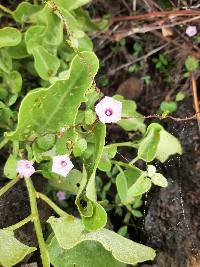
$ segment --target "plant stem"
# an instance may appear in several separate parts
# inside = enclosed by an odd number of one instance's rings
[[[131,160],[129,164],[132,165],[139,160],[139,157],[138,156],[136,157],[132,160]]]
[[[9,182],[3,187],[0,189],[0,197],[5,193],[13,186],[19,181],[20,177],[18,176],[14,179],[13,179]]]
[[[40,198],[41,199],[49,205],[58,215],[62,217],[63,216],[69,216],[69,214],[64,211],[59,207],[51,200],[45,195],[39,192],[36,192],[37,199],[38,198]]]
[[[8,139],[4,138],[4,139],[0,141],[0,149],[1,149],[8,143]]]
[[[137,144],[133,144],[135,143],[130,141],[128,142],[115,143],[107,145],[106,144],[105,148],[120,147],[129,147],[136,148],[139,146]]]
[[[131,165],[128,163],[123,162],[119,161],[111,160],[112,163],[116,165],[126,167],[124,168],[134,169],[135,171],[135,167]]]
[[[31,213],[33,217],[33,220],[36,233],[40,250],[40,253],[43,267],[50,267],[49,259],[42,231],[42,229],[40,221],[39,216],[36,199],[36,192],[31,179],[29,178],[31,177],[26,177],[25,180],[27,188],[29,195],[30,205],[31,209]]]
[[[21,227],[32,220],[33,219],[33,215],[30,215],[21,221],[15,224],[5,228],[2,229],[7,230],[13,231]]]
[[[6,13],[10,14],[11,16],[13,13],[11,10],[0,4],[0,9]]]

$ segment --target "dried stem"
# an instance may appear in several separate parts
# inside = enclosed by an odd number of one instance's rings
[[[197,115],[196,117],[197,119],[199,130],[200,132],[200,111],[198,98],[197,91],[197,85],[196,80],[193,73],[191,74],[192,82],[192,89],[193,95],[194,105],[195,111]]]

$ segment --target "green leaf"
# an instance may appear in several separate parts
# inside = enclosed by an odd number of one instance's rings
[[[104,249],[104,248],[99,242],[91,241],[84,241],[79,244],[73,248],[69,250],[66,250],[60,247],[55,237],[53,237],[50,243],[47,247],[50,259],[51,262],[54,267],[63,267],[63,265],[66,267],[71,267],[75,265],[77,267],[98,267],[102,266],[102,259],[103,257],[103,261],[104,267],[125,267],[125,265],[115,260],[111,253]]]
[[[116,183],[117,191],[121,200],[122,203],[126,205],[127,203],[127,195],[128,187],[126,178],[124,174],[124,172],[120,172],[117,176],[116,179]]]
[[[34,138],[39,135],[44,135],[45,133],[56,132],[60,130],[65,125],[74,126],[79,106],[84,99],[84,95],[92,83],[92,78],[96,74],[98,67],[98,61],[95,55],[90,52],[82,52],[81,58],[77,55],[72,61],[70,69],[70,77],[66,80],[60,80],[48,88],[44,88],[33,90],[24,97],[19,110],[17,128],[15,132],[7,133],[7,138],[14,140],[25,140]],[[85,65],[82,58],[84,58],[84,62],[91,65],[91,71],[89,75]]]
[[[9,73],[11,71],[12,67],[12,59],[8,52],[9,51],[5,48],[1,48],[0,51],[0,69],[4,71],[5,73]]]
[[[182,101],[186,96],[183,92],[178,92],[176,95],[176,99],[177,103],[178,101]]]
[[[142,141],[141,142],[139,146],[138,152],[138,156],[139,158],[145,160],[143,161],[149,162],[153,160],[156,156],[158,146],[160,139],[160,130],[163,128],[158,124],[153,123],[148,127],[146,135]]]
[[[94,147],[94,151],[92,156],[89,160],[87,167],[89,178],[86,188],[85,187],[86,193],[86,198],[91,201],[91,202],[93,206],[93,213],[91,217],[84,217],[83,220],[85,227],[89,230],[96,230],[101,228],[104,227],[107,221],[107,216],[106,212],[103,207],[99,204],[97,202],[96,190],[95,185],[95,178],[96,170],[97,168],[102,155],[105,143],[106,130],[106,126],[105,125],[101,123],[97,123],[95,126],[94,130],[95,142]]]
[[[180,143],[178,139],[163,129],[160,132],[160,139],[159,143],[157,147],[156,156],[157,159],[163,163],[169,158],[169,156],[176,154],[182,154],[182,148]]]
[[[107,221],[107,214],[103,207],[98,203],[93,201],[92,203],[93,207],[93,213],[91,217],[83,217],[82,220],[85,227],[88,231],[94,231],[98,230],[102,228],[106,225]]]
[[[152,177],[151,179],[152,183],[161,187],[167,187],[168,185],[167,179],[161,174],[159,173],[155,173]]]
[[[94,123],[96,119],[96,113],[94,112],[90,109],[89,109],[85,111],[85,121],[86,125],[90,125]]]
[[[60,8],[62,8],[66,9],[70,11],[78,8],[79,7],[80,7],[90,2],[92,0],[75,0],[77,1],[71,0],[66,1],[60,0],[56,0],[54,1],[56,5]]]
[[[73,153],[75,157],[80,157],[87,148],[87,142],[84,138],[80,138],[74,145],[73,149]]]
[[[31,3],[25,2],[23,2],[19,4],[16,9],[12,14],[14,19],[18,22],[21,23],[30,22],[31,20],[31,16],[41,10],[42,6],[36,5],[32,5]]]
[[[13,47],[8,47],[7,50],[8,54],[13,58],[16,59],[20,59],[28,57],[29,55],[27,51],[25,41],[23,37],[22,40],[18,45],[17,45]]]
[[[37,144],[40,149],[44,151],[46,151],[52,148],[55,143],[55,135],[51,134],[47,134],[47,135],[40,137],[37,139]]]
[[[151,177],[156,173],[156,167],[153,165],[148,165],[147,167],[147,171],[148,177],[152,178]]]
[[[165,112],[169,112],[169,113],[173,112],[177,110],[177,103],[174,101],[166,102],[168,101],[163,101],[160,106],[161,111]]]
[[[21,33],[15,28],[9,27],[5,27],[1,29],[0,30],[0,48],[10,46],[14,46],[20,43],[21,41]]]
[[[153,260],[155,256],[155,251],[152,249],[140,244],[138,244],[115,233],[107,229],[103,229],[92,232],[85,231],[84,226],[79,219],[73,219],[69,216],[70,217],[62,217],[60,218],[50,217],[48,221],[50,223],[59,244],[63,249],[70,249],[74,247],[80,243],[84,241],[89,240],[97,241],[102,244],[104,248],[112,253],[116,260],[129,264],[135,265],[140,262],[143,262],[149,260]]]
[[[74,128],[70,129],[66,129],[63,134],[59,137],[57,138],[56,145],[56,152],[58,155],[67,154],[71,154],[72,148],[73,148],[73,144],[77,141],[78,135]]]
[[[58,16],[53,13],[51,9],[47,6],[44,8],[45,16],[45,20],[46,26],[44,42],[45,43],[52,46],[56,46],[60,45],[63,40],[63,24],[62,20]]]
[[[25,256],[31,253],[37,249],[33,247],[29,247],[23,244],[14,237],[14,233],[12,231],[4,230],[0,230],[0,264],[5,267],[9,267],[14,266],[18,263],[25,258]]]
[[[55,76],[60,65],[60,63],[59,59],[55,56],[49,53],[45,48],[41,46],[38,46],[33,49],[33,54],[35,62],[34,65],[37,72],[41,78],[45,80],[49,80],[51,77]]]
[[[199,67],[199,62],[196,58],[192,56],[188,56],[188,57],[185,62],[185,66],[187,70],[187,71],[191,72],[197,70]]]
[[[69,173],[66,178],[60,177],[59,178],[55,177],[50,178],[48,182],[52,186],[56,189],[63,190],[61,191],[69,192],[75,194],[77,194],[80,186],[82,177],[82,173],[78,170],[76,169],[72,169]]]
[[[110,171],[112,166],[111,162],[107,156],[105,155],[103,155],[98,165],[98,169],[104,172],[108,172]]]
[[[127,196],[128,201],[131,202],[131,201],[134,197],[139,196],[149,191],[151,187],[151,179],[144,177],[144,174],[142,174],[132,186],[128,189]]]
[[[17,158],[13,155],[11,154],[8,158],[5,164],[4,169],[4,174],[7,178],[12,179],[16,178],[17,174],[16,170],[17,166],[17,162],[18,162]]]
[[[39,25],[35,25],[37,26],[33,26],[29,27],[25,34],[25,41],[28,53],[31,54],[33,53],[33,49],[38,46],[41,45],[42,45],[44,39],[45,33],[45,26]]]
[[[118,123],[124,130],[129,131],[135,131],[139,130],[143,134],[145,130],[145,126],[143,122],[145,120],[141,118],[128,118],[126,119],[121,119]],[[123,96],[115,95],[113,98],[122,102],[122,117],[130,117],[134,116],[138,117],[142,116],[141,114],[136,111],[136,109],[137,107],[135,102],[131,100],[124,100]]]
[[[134,217],[139,218],[143,217],[143,213],[142,215],[141,211],[137,210],[132,210],[131,212]]]
[[[123,226],[121,226],[119,230],[117,232],[118,234],[125,237],[127,235],[128,231],[128,227],[125,225]]]
[[[78,209],[81,216],[84,217],[91,217],[93,214],[93,206],[92,202],[88,199],[85,193],[85,189],[87,182],[87,174],[84,164],[83,166],[83,170],[79,190],[78,190],[76,199],[75,203]]]
[[[19,94],[20,90],[21,92],[22,84],[22,79],[21,74],[17,71],[13,71],[9,73],[10,74],[5,75],[7,85],[10,87],[10,91],[14,94]]]

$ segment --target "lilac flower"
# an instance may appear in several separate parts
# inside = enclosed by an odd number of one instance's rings
[[[19,160],[17,164],[16,172],[17,170],[17,172],[20,176],[21,177],[29,177],[35,172],[35,168],[33,167],[33,163],[32,161],[24,160]]]
[[[188,26],[186,30],[186,34],[190,37],[192,37],[197,34],[197,27],[195,26]]]
[[[73,164],[67,155],[57,155],[59,156],[54,156],[53,159],[52,172],[56,173],[64,177],[66,177],[70,171],[74,166]]]
[[[58,191],[56,194],[58,201],[60,202],[66,199],[66,193],[63,191]]]
[[[122,104],[121,102],[116,100],[111,97],[108,97],[106,96],[96,105],[95,110],[97,115],[99,119],[102,123],[114,123],[118,122],[121,118],[122,108]]]

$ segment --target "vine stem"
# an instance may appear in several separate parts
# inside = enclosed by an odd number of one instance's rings
[[[9,182],[3,187],[0,189],[0,197],[5,193],[13,186],[20,180],[20,177],[18,176],[14,179],[13,179]]]
[[[33,220],[33,215],[30,215],[21,221],[13,225],[9,226],[5,228],[4,229],[4,230],[8,230],[13,231],[21,227],[32,220]]]
[[[41,223],[40,222],[38,210],[37,205],[36,196],[36,192],[31,179],[30,177],[26,177],[25,180],[27,188],[29,195],[30,205],[31,209],[31,213],[33,217],[33,220],[36,233],[40,250],[40,253],[43,267],[50,267],[49,259],[48,254],[46,249],[46,245],[44,239],[42,231]]]
[[[117,147],[129,147],[136,148],[139,146],[137,144],[133,144],[135,143],[130,141],[128,142],[115,143],[106,145],[105,148],[110,149],[108,148]]]
[[[137,156],[132,160],[131,160],[129,164],[132,165],[139,160],[139,157]]]
[[[0,9],[4,12],[9,14],[12,15],[13,13],[11,10],[0,4]]]
[[[62,217],[63,216],[70,216],[69,214],[64,211],[59,207],[51,200],[45,195],[39,192],[36,192],[36,197],[39,198],[48,204],[58,215]]]

